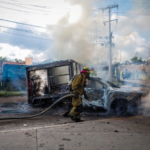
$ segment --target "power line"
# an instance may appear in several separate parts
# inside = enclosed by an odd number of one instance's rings
[[[132,21],[138,18],[136,17],[134,17]],[[123,25],[125,25],[129,24],[129,22],[128,22]],[[143,14],[138,14],[139,16]],[[123,26],[119,26],[121,27],[117,29],[119,29]],[[143,12],[145,10],[140,11]],[[149,16],[148,14],[147,16]],[[147,7],[147,6],[146,5],[146,7]]]
[[[2,1],[0,1],[0,3],[8,4],[11,5],[19,7],[28,9],[33,10],[44,12],[52,12],[50,11],[39,10],[27,7],[21,6],[19,5],[21,4],[10,3]]]
[[[48,40],[52,40],[50,39],[40,38],[29,36],[24,35],[20,34],[12,33],[13,32],[4,31],[0,30],[4,33],[6,33],[16,35],[26,37],[37,39]]]
[[[134,13],[135,12],[131,13],[121,12],[111,12],[113,13],[124,14],[128,16],[128,15],[132,15],[143,16],[150,16],[150,14],[146,14]]]
[[[20,24],[24,25],[31,26],[39,28],[42,28],[47,29],[45,27],[39,26],[28,24],[18,22],[9,20],[4,19],[0,19],[2,21],[10,22]]]
[[[17,28],[13,28],[5,26],[0,25],[0,27],[9,29],[14,30],[21,31],[22,32],[31,33],[38,34],[39,35],[38,33],[40,33],[40,35],[44,35],[45,36],[49,36],[49,34],[44,34],[40,32],[35,32],[30,30],[26,30]]]
[[[130,15],[145,16],[150,16],[150,14],[144,14],[132,12],[131,13],[123,12],[113,12],[111,13],[123,14],[127,16]],[[93,10],[96,11],[101,11],[99,10]],[[106,12],[108,12],[107,10]]]
[[[127,8],[124,10],[128,10],[130,8],[130,4],[128,7],[124,7],[127,6],[127,0],[124,2],[124,4],[122,8],[122,9],[125,8]],[[122,4],[123,4],[123,3],[122,3]]]
[[[149,2],[149,5],[146,5],[145,9],[145,11],[143,9],[142,12],[145,12],[147,10],[146,8],[149,7],[150,4]],[[148,9],[148,10],[149,10],[150,9]]]
[[[71,8],[60,7],[48,6],[48,7],[43,5],[39,5],[25,4],[19,2],[19,4],[17,0],[16,3],[16,4],[29,6],[41,8],[48,9],[54,8],[65,9],[69,9]]]
[[[138,2],[134,2],[137,0],[133,1],[128,1],[126,0],[126,3],[140,3]],[[144,2],[141,4],[150,4],[150,2]],[[117,2],[124,2],[122,1],[116,0],[118,1],[114,1]]]
[[[127,0],[126,1],[124,0],[125,1],[120,1],[121,3],[119,6],[120,9],[122,5],[126,3],[124,2],[127,2]]]
[[[125,0],[127,1],[123,0],[115,0],[116,3],[120,2],[123,3],[121,2],[132,3],[138,3],[140,2],[130,1]],[[143,2],[143,4],[150,4],[150,2]],[[108,0],[98,0],[101,1],[110,1]]]
[[[22,12],[33,14],[38,14],[45,15],[49,15],[47,14],[37,13],[25,11],[14,9],[6,7],[0,6],[2,8],[12,10]]]
[[[6,7],[0,6],[2,8],[8,9],[16,11],[23,12],[31,14],[36,14],[47,15],[49,14],[38,13],[25,11],[14,9]],[[130,15],[137,15],[146,16],[150,16],[150,14],[141,14],[132,12],[132,13],[121,12],[117,12],[118,14],[123,14],[127,16]],[[42,10],[38,10],[38,11],[47,12],[47,11]],[[95,10],[93,11],[97,11],[99,10]],[[112,13],[116,13],[116,12],[112,12]],[[51,12],[50,10],[49,12]],[[149,4],[150,4],[150,3],[149,2]],[[18,7],[19,7],[19,6],[18,5]],[[25,8],[25,7],[24,6],[24,8]],[[27,8],[27,7],[26,6],[26,8]],[[29,9],[30,9],[30,8],[29,7]]]
[[[17,12],[19,13],[14,13],[2,11],[0,11],[0,14],[3,15],[8,15],[9,13],[9,17],[11,15],[18,15],[16,16],[20,15],[24,16],[23,15],[27,16],[28,14],[28,16],[32,14],[26,13],[22,14],[24,13],[21,13]]]

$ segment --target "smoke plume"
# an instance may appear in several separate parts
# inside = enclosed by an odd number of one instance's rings
[[[54,57],[58,59],[59,60],[72,59],[85,65],[90,65],[95,54],[93,50],[94,48],[92,44],[87,38],[88,31],[90,30],[91,26],[91,17],[93,12],[92,9],[92,4],[93,0],[88,0],[84,1],[78,0],[70,0],[72,1],[67,1],[73,6],[80,6],[81,8],[81,15],[78,21],[74,23],[70,23],[69,21],[71,16],[70,17],[70,13],[69,13],[61,19],[55,27],[55,31],[53,36],[54,38],[53,51]]]

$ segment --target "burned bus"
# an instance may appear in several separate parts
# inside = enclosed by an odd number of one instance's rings
[[[68,85],[68,83],[73,76],[80,73],[81,69],[81,65],[75,61],[73,60],[66,60],[64,61],[58,61],[51,63],[37,65],[31,66],[26,67],[27,87],[28,98],[28,102],[33,105],[41,105],[46,103],[53,102],[62,96],[69,94]]]

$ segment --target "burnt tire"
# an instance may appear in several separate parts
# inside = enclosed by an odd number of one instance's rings
[[[128,110],[128,102],[126,100],[122,99],[118,100],[117,100],[115,107],[114,111],[115,109],[115,114],[118,116],[123,116],[127,114]]]

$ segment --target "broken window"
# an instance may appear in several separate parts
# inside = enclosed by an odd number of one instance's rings
[[[57,67],[49,69],[49,78],[50,84],[51,86],[56,85],[65,84],[69,82],[69,77],[68,66],[60,66],[62,67]]]
[[[42,69],[40,70],[30,71],[29,74],[30,81],[32,82],[32,86],[33,94],[36,95],[44,95],[45,91],[45,89],[48,85],[47,76],[47,71],[46,69]]]
[[[103,89],[103,85],[99,83],[96,81],[95,81],[91,80],[93,81],[88,81],[88,83],[87,87],[94,88],[98,89],[96,88],[100,89]]]

